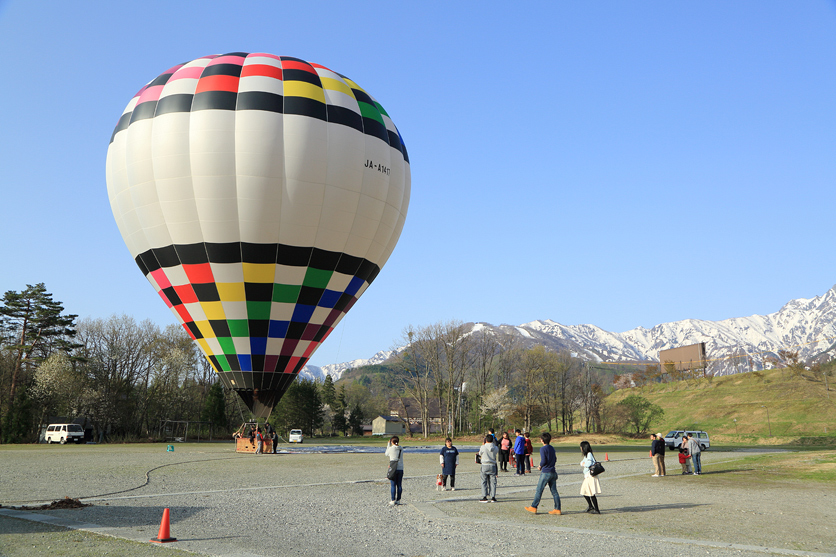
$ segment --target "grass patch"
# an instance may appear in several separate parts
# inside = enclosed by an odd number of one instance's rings
[[[717,468],[733,471],[747,471],[756,472],[764,482],[795,480],[821,482],[836,482],[836,453],[831,451],[806,451],[804,452],[780,453],[752,456],[733,462],[717,466]]]
[[[836,446],[836,390],[826,391],[824,383],[807,377],[793,377],[785,370],[777,369],[754,373],[742,373],[728,376],[655,384],[616,391],[606,398],[609,404],[617,403],[632,394],[640,395],[665,410],[664,418],[652,424],[651,431],[667,432],[672,429],[687,429],[704,430],[710,433],[712,444]]]

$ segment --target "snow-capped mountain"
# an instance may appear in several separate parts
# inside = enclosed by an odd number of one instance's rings
[[[661,324],[649,329],[640,327],[621,333],[613,333],[592,325],[566,326],[551,320],[536,321],[516,326],[502,325],[498,326],[482,323],[472,324],[474,333],[499,330],[518,336],[526,347],[541,344],[553,350],[569,350],[584,360],[615,362],[658,362],[658,351],[705,341],[710,373],[721,375],[765,368],[769,357],[781,350],[798,351],[802,360],[809,361],[836,352],[836,285],[823,295],[808,299],[793,299],[775,313],[728,319],[716,322],[692,319]],[[384,362],[398,351],[381,351],[368,360],[359,360],[322,367],[308,366],[300,373],[309,377],[323,379],[326,372],[336,380],[345,369]]]
[[[334,381],[338,380],[345,370],[364,366],[381,364],[397,353],[391,350],[385,351],[381,351],[368,359],[358,359],[347,362],[336,364],[331,364],[321,367],[310,365],[306,365],[298,374],[304,378],[320,381],[324,381],[326,375],[330,375]]]

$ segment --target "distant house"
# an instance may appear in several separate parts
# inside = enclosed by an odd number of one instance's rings
[[[372,421],[372,435],[381,436],[401,435],[407,433],[407,425],[405,421],[397,417],[391,416],[379,416]]]
[[[401,398],[391,398],[388,403],[390,416],[405,420],[409,425],[410,431],[420,433],[422,430],[422,424],[420,406],[414,398],[408,397]],[[442,412],[437,399],[429,400],[428,409],[429,433],[440,433],[442,430]]]

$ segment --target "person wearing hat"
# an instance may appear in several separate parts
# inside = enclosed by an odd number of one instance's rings
[[[653,460],[655,471],[654,477],[664,477],[666,473],[664,458],[665,450],[666,447],[664,439],[661,433],[651,434],[652,445],[651,446],[651,455]]]

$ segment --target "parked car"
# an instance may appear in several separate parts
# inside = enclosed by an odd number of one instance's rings
[[[80,444],[84,439],[84,431],[80,424],[50,424],[47,428],[45,436],[45,440],[49,444],[57,442],[63,445],[70,440]]]
[[[289,443],[303,443],[303,434],[301,429],[291,429],[289,437]]]
[[[665,435],[664,440],[668,448],[679,448],[681,444],[683,434],[687,433],[689,436],[693,436],[697,441],[701,450],[707,450],[710,446],[710,439],[708,433],[704,431],[678,430],[672,430]]]

